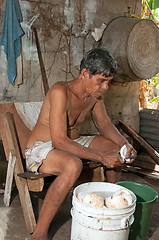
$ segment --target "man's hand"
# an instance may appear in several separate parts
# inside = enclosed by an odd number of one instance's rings
[[[129,144],[125,144],[125,158],[123,159],[120,154],[115,152],[116,153],[110,153],[100,152],[101,158],[102,156],[102,161],[101,161],[103,165],[104,165],[108,168],[114,168],[122,166],[122,165],[125,161],[131,163],[134,161],[137,155],[137,152],[136,151],[131,144],[127,143]]]
[[[102,156],[102,161],[101,161],[103,165],[107,167],[108,168],[112,168],[112,169],[117,167],[121,167],[123,163],[123,161],[120,155],[118,154],[120,153],[110,153],[100,152],[101,158]]]
[[[137,155],[137,152],[136,151],[131,144],[127,143],[129,144],[125,144],[120,150],[120,156],[122,157],[123,161],[124,163],[125,161],[130,163],[134,161]]]

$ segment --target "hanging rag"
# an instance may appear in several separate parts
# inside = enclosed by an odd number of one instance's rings
[[[4,51],[7,57],[7,69],[8,79],[11,84],[13,84],[17,74],[16,67],[16,59],[20,56],[21,50],[21,37],[24,33],[20,25],[20,22],[22,22],[22,16],[18,0],[6,0],[5,16],[4,21],[0,44],[4,46]]]

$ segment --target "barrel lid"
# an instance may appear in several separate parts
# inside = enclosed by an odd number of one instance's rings
[[[127,45],[127,57],[130,67],[135,75],[141,79],[151,78],[159,72],[159,30],[153,21],[146,19],[142,19],[136,23],[131,30],[131,31],[128,38]]]
[[[147,19],[133,18],[121,16],[114,19],[108,24],[103,33],[103,36],[100,45],[100,47],[106,48],[113,56],[117,62],[119,67],[119,72],[114,76],[115,81],[128,81],[126,82],[135,81],[141,81],[139,80],[150,78],[156,75],[159,71],[159,30],[153,21]]]

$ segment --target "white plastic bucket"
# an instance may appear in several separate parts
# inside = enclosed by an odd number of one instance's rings
[[[114,192],[124,187],[115,184],[102,182],[91,182],[85,183],[80,185],[74,189],[72,201],[73,206],[71,210],[72,219],[71,234],[71,240],[128,240],[129,233],[129,229],[134,220],[133,214],[135,210],[136,204],[136,197],[134,193],[130,191],[133,200],[131,205],[127,207],[118,209],[113,209],[105,207],[101,208],[89,206],[78,200],[77,197],[78,193],[82,192],[86,193],[93,192],[99,193],[105,198],[113,195]]]

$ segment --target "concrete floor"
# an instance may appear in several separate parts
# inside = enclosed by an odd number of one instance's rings
[[[3,202],[3,193],[0,193],[0,240],[23,240],[28,239],[29,236],[26,230],[22,210],[20,204],[19,197],[16,188],[13,188],[11,203],[10,207],[4,207]],[[62,208],[57,215],[51,224],[49,231],[49,240],[69,240],[71,231],[71,218],[70,211],[72,203],[72,195],[73,189],[72,189]],[[159,201],[156,201],[154,204],[152,216],[147,236],[147,240],[159,240],[159,223],[158,219],[159,211]],[[159,194],[159,181],[154,179],[141,176],[134,173],[127,172],[123,172],[121,180],[128,181],[133,181],[145,184],[155,189]],[[45,192],[40,195],[32,195],[33,204],[35,208],[36,214],[39,210],[37,207],[37,202],[39,206],[41,206]]]

